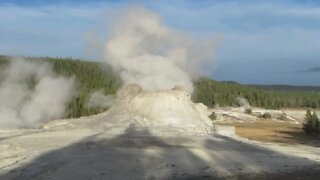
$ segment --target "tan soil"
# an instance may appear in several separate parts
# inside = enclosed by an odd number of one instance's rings
[[[284,143],[291,144],[305,144],[320,147],[320,137],[309,136],[304,133],[302,129],[302,124],[295,124],[284,122],[278,122],[266,120],[262,120],[258,121],[245,123],[247,122],[236,123],[238,122],[226,123],[218,123],[221,125],[227,125],[236,126],[236,135],[252,140],[266,142]]]

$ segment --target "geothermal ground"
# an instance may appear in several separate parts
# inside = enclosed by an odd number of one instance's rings
[[[145,92],[137,86],[125,89],[115,103],[107,112],[93,116],[77,119],[52,121],[38,129],[4,129],[0,131],[0,179],[212,179],[216,178],[227,179],[254,179],[281,179],[286,178],[299,179],[317,179],[320,175],[320,150],[319,146],[279,143],[270,143],[253,141],[232,134],[232,128],[226,128],[209,124],[207,116],[210,112],[201,104],[192,103],[188,94],[178,89],[158,92]],[[240,108],[216,109],[218,117],[217,123],[222,124],[229,123],[255,123],[268,120],[260,120],[255,113],[266,111],[262,109],[253,109],[253,114],[248,115]],[[304,110],[286,111],[286,123],[299,124],[302,119]],[[274,116],[269,122],[285,123],[275,119],[278,111],[269,111]]]
[[[320,168],[320,148],[299,145],[269,144],[248,141],[237,137],[227,137],[219,135],[197,136],[185,134],[172,137],[159,137],[148,134],[148,129],[138,129],[130,126],[123,134],[115,135],[99,132],[79,130],[65,131],[9,131],[1,133],[1,160],[0,164],[1,172],[0,179],[175,179],[208,179],[216,177],[231,179],[236,179],[240,177],[253,178],[298,178],[315,179],[319,176]]]

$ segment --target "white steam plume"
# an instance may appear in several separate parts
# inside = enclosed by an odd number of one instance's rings
[[[245,108],[246,109],[251,109],[251,106],[247,99],[241,97],[237,97],[236,100],[239,104],[240,106]]]
[[[101,89],[90,94],[90,97],[86,105],[86,106],[90,108],[93,107],[109,107],[113,104],[115,99],[115,95],[104,95],[103,91]]]
[[[193,84],[189,74],[194,74],[198,71],[200,66],[206,63],[211,65],[213,51],[212,47],[213,43],[209,41],[200,43],[191,37],[179,32],[173,30],[164,25],[158,16],[152,12],[146,10],[142,8],[128,8],[114,25],[112,31],[111,35],[105,46],[105,54],[107,62],[116,70],[120,72],[121,77],[125,84],[134,83],[141,85],[145,90],[161,90],[174,88],[176,85],[181,86],[187,91],[191,93],[193,89]]]
[[[66,104],[72,96],[72,93],[74,89],[74,82],[73,78],[58,77],[52,72],[51,67],[47,64],[43,64],[27,61],[21,58],[9,60],[8,66],[4,69],[0,71],[1,78],[0,81],[0,128],[36,127],[45,122],[57,118],[59,118],[64,115]],[[34,84],[34,87],[33,87],[29,84]]]

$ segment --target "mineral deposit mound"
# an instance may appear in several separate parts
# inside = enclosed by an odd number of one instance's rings
[[[47,129],[67,129],[71,128],[82,129],[99,129],[107,132],[116,133],[121,133],[130,126],[135,126],[135,128],[147,128],[154,134],[168,135],[173,134],[188,133],[205,134],[213,132],[213,127],[211,121],[208,117],[210,113],[206,106],[201,103],[193,103],[189,94],[179,87],[176,87],[170,90],[156,91],[145,91],[138,85],[134,84],[130,84],[121,89],[118,93],[115,102],[107,112],[94,116],[86,118],[70,120],[64,120],[52,121],[43,127]]]

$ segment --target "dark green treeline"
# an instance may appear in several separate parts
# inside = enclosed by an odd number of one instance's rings
[[[235,83],[221,82],[216,81],[205,78],[203,78],[195,82],[195,90],[193,96],[194,101],[198,102],[202,102],[206,105],[210,107],[214,107],[215,105],[226,106],[234,106],[239,104],[234,100],[238,97],[241,97],[247,99],[253,107],[254,106],[274,109],[285,108],[320,108],[320,91],[297,91],[267,90],[260,88],[251,87]]]

